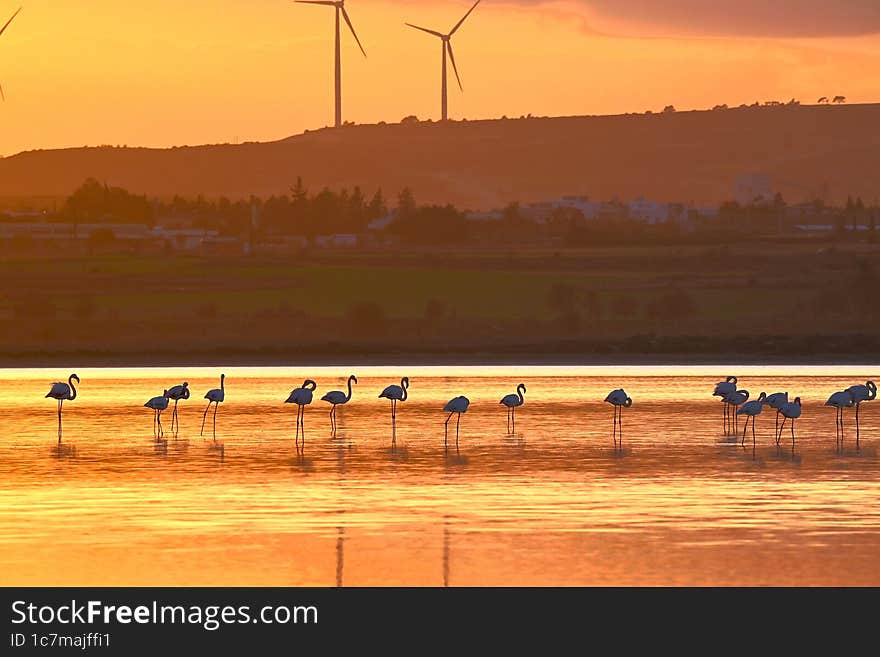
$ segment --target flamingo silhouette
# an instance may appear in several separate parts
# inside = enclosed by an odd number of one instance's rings
[[[851,390],[847,389],[833,393],[825,403],[825,406],[834,407],[836,410],[836,441],[837,445],[842,447],[844,440],[844,408],[851,408],[856,404]]]
[[[521,383],[517,386],[517,392],[514,394],[509,394],[502,398],[499,403],[507,407],[507,429],[508,433],[515,433],[515,412],[516,408],[524,404],[524,395],[527,391],[525,384]]]
[[[352,375],[347,379],[348,390],[347,394],[341,391],[332,391],[327,393],[322,397],[322,401],[326,401],[332,405],[330,413],[331,427],[331,432],[335,435],[337,430],[336,417],[337,406],[346,404],[352,399],[352,383],[357,384],[358,382],[356,375]]]
[[[200,435],[203,435],[205,422],[208,411],[213,403],[215,406],[213,416],[213,437],[216,441],[216,417],[219,404],[225,401],[225,374],[221,374],[220,379],[220,388],[209,390],[204,397],[205,399],[209,400],[209,404],[207,406],[203,415],[203,420]]]
[[[445,435],[444,442],[446,450],[448,451],[448,423],[453,414],[457,414],[456,435],[456,449],[458,452],[459,446],[459,436],[461,415],[467,412],[470,402],[468,398],[464,396],[458,396],[449,401],[444,407],[444,411],[449,413],[445,425]]]
[[[184,382],[180,385],[174,386],[166,391],[166,395],[169,400],[173,400],[174,404],[172,416],[172,423],[171,430],[176,436],[176,432],[179,431],[178,404],[179,400],[185,400],[190,398],[189,382]]]
[[[409,378],[405,376],[401,380],[400,385],[391,385],[387,387],[380,393],[379,398],[385,398],[391,400],[392,431],[392,444],[396,443],[396,423],[397,403],[406,401],[408,397],[408,388],[410,383]]]
[[[162,396],[153,397],[145,403],[144,407],[151,408],[154,412],[154,433],[157,443],[161,441],[164,435],[164,431],[161,422],[161,413],[167,409],[169,405],[169,390],[165,390]]]
[[[856,411],[855,414],[856,418],[857,440],[857,449],[859,449],[860,436],[859,413],[860,404],[864,401],[870,401],[876,399],[877,395],[877,387],[875,383],[869,380],[865,385],[856,385],[850,387],[846,390],[852,394],[855,404]]]
[[[738,434],[738,417],[737,413],[738,407],[745,403],[749,398],[750,394],[748,390],[738,390],[731,393],[724,397],[724,402],[732,407],[734,412],[733,420],[734,426],[734,434]]]
[[[736,387],[738,380],[736,376],[727,376],[724,382],[716,383],[713,394],[713,396],[717,396],[722,398],[723,406],[723,431],[726,435],[729,431],[730,410],[728,405],[724,398],[729,394],[736,391]]]
[[[789,402],[780,408],[780,412],[784,417],[782,425],[780,429],[780,434],[777,441],[777,445],[781,439],[781,435],[784,429],[786,421],[790,419],[791,423],[792,451],[794,452],[795,444],[795,420],[800,417],[802,412],[801,397],[796,397],[793,402]]]
[[[306,379],[300,388],[294,389],[284,403],[297,404],[297,425],[295,437],[296,446],[299,450],[299,439],[300,431],[302,431],[303,448],[305,439],[304,432],[304,410],[305,406],[311,404],[313,399],[313,393],[317,388],[317,384],[312,380]]]
[[[779,431],[779,416],[781,407],[789,402],[788,393],[786,392],[776,392],[767,396],[764,403],[772,408],[776,410],[775,427],[775,437],[778,437]]]
[[[618,389],[609,393],[606,397],[604,402],[612,404],[614,412],[613,421],[613,437],[616,449],[618,446],[618,428],[619,430],[619,444],[622,449],[622,409],[632,407],[633,401],[623,389]]]
[[[741,444],[745,447],[745,442],[746,432],[749,425],[749,419],[751,419],[753,442],[753,451],[756,445],[755,428],[755,417],[763,412],[763,407],[767,397],[766,392],[761,392],[758,398],[754,400],[745,402],[737,412],[737,415],[745,415],[746,419],[744,425]]]
[[[62,409],[64,401],[71,401],[77,398],[77,392],[74,381],[78,384],[80,380],[76,373],[70,375],[67,383],[61,382],[54,382],[49,392],[44,398],[52,398],[58,401],[57,409],[58,423],[58,442],[61,443],[62,437]]]

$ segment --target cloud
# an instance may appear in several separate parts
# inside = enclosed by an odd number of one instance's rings
[[[505,0],[510,4],[537,6],[566,4],[576,7],[587,14],[599,29],[618,33],[627,32],[643,35],[693,35],[771,37],[807,37],[856,36],[880,33],[880,0]]]

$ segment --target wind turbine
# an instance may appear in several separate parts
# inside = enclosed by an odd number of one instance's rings
[[[0,35],[2,35],[14,19],[22,9],[21,6],[3,26],[0,30]],[[3,91],[2,84],[0,84],[0,99],[5,100],[5,96]]]
[[[335,8],[335,104],[335,125],[337,128],[342,126],[342,99],[341,76],[341,62],[340,15],[344,19],[351,31],[362,53],[366,58],[366,53],[358,37],[351,21],[345,9],[345,0],[294,0],[298,3],[331,6]]]
[[[413,28],[437,37],[441,39],[443,52],[442,57],[441,103],[441,117],[443,121],[448,120],[447,68],[447,55],[452,64],[460,89],[463,91],[460,77],[457,68],[451,42],[451,37],[455,34],[481,1],[482,0],[478,0],[465,15],[452,29],[448,34],[443,34],[437,31],[418,26],[407,22],[406,25]]]

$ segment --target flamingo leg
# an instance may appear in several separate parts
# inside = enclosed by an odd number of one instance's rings
[[[512,433],[515,433],[515,407],[512,407],[511,410],[512,431]]]
[[[59,399],[58,402],[58,443],[60,444],[62,440],[62,412],[63,400]]]
[[[622,431],[622,415],[623,407],[620,407],[619,411],[618,420],[619,429],[618,432],[619,442],[621,451],[623,447],[622,440],[623,442]]]
[[[793,418],[790,426],[791,430],[792,444],[792,453],[794,453],[795,447],[795,419]]]
[[[213,416],[213,439],[216,440],[216,422],[217,412],[219,408],[219,402],[215,404],[215,406]]]
[[[745,443],[746,431],[748,427],[748,418],[747,416],[743,431],[741,444],[744,448]]]
[[[756,448],[756,444],[755,425],[755,417],[752,417],[752,425],[753,447],[753,453]]]
[[[859,410],[861,402],[858,402],[856,405],[855,418],[856,422],[857,442],[856,440],[857,452],[860,448],[860,435],[859,414]]]
[[[615,449],[617,446],[617,407],[613,405],[613,438]]]
[[[161,422],[161,411],[157,411],[157,419],[159,434],[159,438],[161,439],[164,435],[164,431]]]
[[[397,401],[392,399],[392,410],[391,408],[392,416],[392,445],[396,444],[396,407]]]
[[[330,411],[329,413],[329,417],[331,425],[331,434],[335,434],[334,414],[335,406],[332,406]]]
[[[210,409],[211,405],[214,402],[209,401],[209,403],[207,406],[203,415],[203,421],[201,429],[200,435],[203,435],[206,418],[207,414]]]
[[[454,413],[455,412],[450,412],[444,424],[445,429],[444,430],[444,446],[448,451],[448,423]]]
[[[777,437],[776,443],[778,447],[780,445],[781,439],[782,431],[783,433],[788,418],[784,417],[783,416],[783,421],[780,427],[780,431]]]
[[[458,413],[457,417],[456,434],[456,450],[458,453],[459,449],[459,431],[460,427],[461,413]]]

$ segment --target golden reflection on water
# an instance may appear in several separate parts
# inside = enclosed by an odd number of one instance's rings
[[[861,414],[862,449],[856,452],[852,413],[847,412],[847,441],[842,452],[834,448],[834,411],[822,405],[831,392],[876,376],[878,367],[553,367],[273,368],[226,368],[226,400],[219,409],[217,440],[198,436],[207,390],[218,386],[220,369],[81,369],[78,399],[65,403],[63,444],[57,447],[55,401],[43,398],[53,380],[67,379],[68,370],[4,370],[0,376],[0,582],[5,585],[573,585],[880,584],[880,458],[880,404],[864,403]],[[774,416],[768,409],[758,418],[756,451],[722,436],[720,403],[711,397],[713,384],[731,372],[754,394],[782,390],[803,397],[804,409],[793,454],[788,433],[779,450],[772,439]],[[180,434],[169,434],[170,410],[164,415],[167,443],[154,442],[151,411],[141,404],[186,379],[194,397],[180,403]],[[307,377],[318,381],[316,400],[305,412],[306,444],[301,454],[294,447],[295,410],[283,401]],[[471,398],[470,410],[461,420],[461,453],[443,451],[443,404],[460,393]],[[601,401],[607,392],[623,385],[636,403],[623,413],[623,452],[612,449],[612,409]],[[317,400],[328,390],[343,390],[349,373],[359,375],[352,402],[338,411],[338,436],[331,438],[327,405]],[[411,376],[410,399],[399,405],[396,449],[391,447],[390,404],[376,395],[403,375]],[[517,434],[507,435],[505,410],[497,401],[520,382],[527,383],[526,405],[517,411]]]

